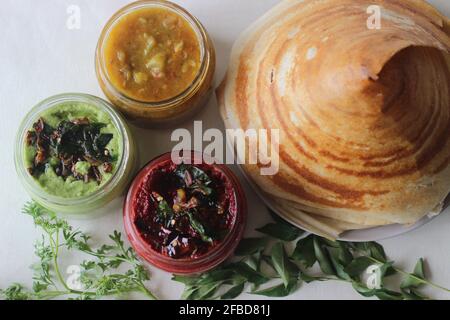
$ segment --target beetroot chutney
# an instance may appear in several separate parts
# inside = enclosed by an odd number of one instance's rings
[[[148,262],[164,270],[179,274],[190,274],[202,272],[212,269],[231,255],[242,237],[246,219],[246,201],[238,181],[232,172],[225,166],[205,163],[194,164],[193,159],[199,159],[202,154],[192,153],[189,157],[183,156],[183,163],[178,165],[173,162],[170,154],[166,154],[150,162],[137,176],[131,187],[124,205],[124,215],[125,229],[132,245],[138,254]]]

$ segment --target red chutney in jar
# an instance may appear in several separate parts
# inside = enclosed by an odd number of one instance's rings
[[[139,255],[152,264],[164,270],[181,274],[197,273],[211,269],[231,255],[242,237],[246,218],[246,204],[241,188],[235,176],[225,166],[202,164],[189,165],[185,164],[175,165],[169,153],[153,161],[142,170],[131,187],[124,208],[125,226],[129,239]]]
[[[145,179],[141,185],[133,205],[136,214],[134,222],[140,234],[152,248],[162,254],[176,259],[185,258],[195,258],[205,254],[212,248],[218,245],[228,234],[235,219],[236,206],[233,187],[225,175],[211,166],[204,165],[175,165],[168,159],[154,168]],[[196,178],[196,173],[206,181]]]

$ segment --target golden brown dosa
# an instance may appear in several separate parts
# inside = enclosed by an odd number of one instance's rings
[[[342,231],[392,224],[414,224],[443,202],[450,189],[450,21],[423,0],[285,0],[264,15],[241,36],[234,46],[227,75],[217,92],[222,116],[227,128],[242,129],[280,129],[281,143],[279,151],[280,169],[275,176],[261,176],[260,165],[243,165],[244,171],[276,206],[279,214],[316,233],[335,239]],[[368,29],[367,21],[370,15],[367,10],[373,4],[381,7],[381,29]]]

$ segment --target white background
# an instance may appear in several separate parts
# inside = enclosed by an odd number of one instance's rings
[[[103,26],[112,14],[131,1],[121,0],[2,0],[0,15],[0,210],[0,289],[15,281],[31,286],[31,271],[29,267],[34,261],[33,244],[38,235],[29,217],[20,214],[22,206],[29,199],[16,176],[13,163],[13,141],[20,122],[29,109],[44,98],[63,92],[82,92],[104,97],[97,83],[94,68],[94,53],[97,40]],[[215,43],[218,59],[216,83],[222,78],[226,70],[231,46],[241,31],[278,1],[274,0],[186,0],[176,2],[185,7],[200,19],[208,30]],[[450,214],[442,215],[421,229],[394,239],[382,241],[390,257],[403,267],[412,268],[417,258],[425,257],[431,270],[431,278],[439,284],[450,287]],[[348,284],[328,282],[305,285],[290,299],[361,299]],[[96,220],[72,222],[77,226],[93,235],[95,241],[106,241],[106,235],[115,229],[121,230],[121,199],[116,201],[107,208],[108,214]],[[171,149],[170,131],[156,131],[133,129],[140,146],[142,163]],[[170,275],[152,269],[153,280],[149,285],[160,298],[175,299],[180,296],[182,286],[170,281]],[[250,206],[250,221],[246,235],[257,235],[253,230],[268,221],[267,211],[244,182]],[[67,7],[73,3],[81,8],[81,30],[70,30],[66,29]],[[211,99],[205,111],[196,118],[203,119],[206,127],[217,126],[220,122],[215,99]],[[433,4],[450,16],[450,2],[446,0],[431,0]],[[435,298],[450,299],[450,294],[432,291]],[[244,294],[243,298],[256,298]]]

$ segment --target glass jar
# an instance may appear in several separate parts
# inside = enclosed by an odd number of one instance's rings
[[[125,116],[135,124],[142,127],[164,127],[182,122],[190,118],[205,105],[212,92],[213,83],[216,61],[214,46],[207,32],[200,22],[186,10],[179,6],[168,1],[150,0],[145,1],[138,1],[127,6],[118,11],[107,23],[102,32],[97,46],[96,55],[96,71],[98,80],[101,87],[107,98],[123,112]],[[127,15],[143,9],[156,7],[171,10],[187,21],[197,35],[201,53],[201,65],[198,74],[191,85],[182,93],[165,101],[153,102],[140,101],[128,96],[113,84],[108,73],[105,61],[105,47],[107,43],[111,32],[117,22]]]
[[[223,241],[198,258],[192,258],[174,259],[164,255],[153,249],[151,245],[147,243],[137,228],[135,222],[136,213],[134,207],[140,187],[142,183],[153,169],[173,159],[171,153],[167,153],[149,162],[137,175],[135,179],[132,183],[124,203],[124,229],[133,248],[142,259],[152,265],[160,269],[171,273],[183,275],[190,275],[202,273],[210,270],[218,266],[232,255],[242,238],[244,233],[247,219],[247,204],[244,192],[237,178],[234,174],[227,166],[218,164],[212,164],[215,170],[224,175],[231,184],[234,191],[233,198],[233,210],[235,214],[232,225],[230,227],[230,231]],[[205,156],[197,152],[191,152],[192,159],[205,159]],[[213,163],[212,159],[208,157],[208,161],[202,162],[209,164]]]
[[[34,200],[43,206],[55,212],[81,218],[84,213],[89,213],[105,205],[114,199],[123,194],[136,169],[138,159],[135,144],[131,134],[122,116],[107,102],[97,97],[84,94],[74,93],[68,93],[51,97],[41,102],[28,113],[20,126],[15,143],[15,165],[18,176],[27,191]],[[91,193],[75,198],[71,198],[54,195],[47,192],[29,172],[27,168],[26,151],[26,139],[28,131],[32,128],[34,124],[44,112],[53,110],[58,108],[58,106],[78,103],[94,107],[109,117],[120,136],[118,146],[121,153],[116,163],[116,168],[111,177],[102,185]]]

